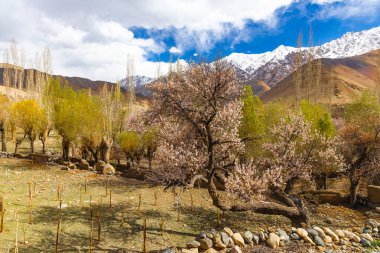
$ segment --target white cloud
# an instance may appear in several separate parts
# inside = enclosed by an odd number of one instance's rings
[[[169,50],[170,53],[173,54],[181,54],[182,52],[182,50],[176,47],[171,47]]]
[[[380,0],[334,0],[315,0],[313,1],[324,3],[331,4],[324,7],[320,13],[318,17],[322,19],[333,18],[343,19],[354,18],[364,18],[368,20],[377,17],[380,10]],[[334,4],[331,3],[338,3]]]
[[[195,49],[197,53],[207,51],[232,32],[243,28],[247,20],[265,23],[269,28],[277,25],[276,9],[288,7],[291,3],[301,0],[257,0],[253,1],[241,0],[144,0],[140,1],[132,0],[110,0],[106,2],[99,0],[69,0],[61,1],[39,0],[0,0],[0,14],[0,50],[5,49],[14,37],[29,57],[33,57],[36,51],[48,46],[52,50],[54,71],[58,74],[77,76],[113,81],[124,76],[127,55],[134,56],[137,74],[152,76],[156,75],[157,64],[147,60],[150,54],[158,54],[169,51],[174,54],[180,54],[190,48]],[[340,11],[328,5],[341,0],[309,0],[319,4],[326,4],[331,7],[326,15],[345,17],[351,15],[374,13],[374,6],[378,6],[379,0],[373,0],[361,1],[349,0],[344,1],[346,7]],[[162,41],[156,41],[150,38],[136,38],[134,34],[129,28],[133,26],[166,30],[172,31],[176,45],[169,49]],[[162,70],[167,69],[167,64],[162,63]],[[245,39],[240,34],[235,39]],[[360,4],[355,8],[355,2]]]

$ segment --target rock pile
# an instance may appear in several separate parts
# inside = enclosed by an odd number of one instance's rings
[[[0,152],[0,158],[12,158],[13,156],[13,154],[5,152]]]
[[[178,251],[185,253],[196,253],[200,252],[207,253],[222,252],[241,253],[243,248],[260,244],[269,246],[274,249],[283,247],[284,249],[292,242],[303,243],[310,246],[313,252],[363,252],[366,248],[370,247],[375,238],[380,238],[379,234],[380,224],[373,220],[367,220],[363,228],[347,229],[335,229],[324,227],[313,226],[307,229],[301,228],[291,228],[286,231],[279,228],[273,228],[256,232],[246,231],[241,234],[226,227],[220,233],[214,229],[206,232],[202,232],[193,240],[187,243],[185,248]],[[164,253],[179,252],[174,248],[168,248]],[[378,251],[374,252],[380,252],[380,247],[376,247]]]

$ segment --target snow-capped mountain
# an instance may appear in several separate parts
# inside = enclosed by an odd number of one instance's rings
[[[144,96],[148,96],[151,95],[150,91],[147,89],[145,85],[155,80],[155,79],[150,77],[137,75],[135,76],[133,76],[133,80],[135,87],[135,92]],[[128,90],[128,81],[130,81],[126,78],[125,78],[121,80],[121,86],[127,90]]]
[[[243,71],[247,79],[261,80],[271,86],[275,85],[287,76],[294,70],[293,63],[298,49],[293,47],[285,46],[282,45],[275,49],[275,50],[259,54],[252,54],[234,53],[224,58],[227,60],[232,62],[235,66]],[[369,30],[358,32],[350,32],[337,39],[314,48],[314,52],[318,52],[318,56],[315,58],[330,58],[334,59],[354,56],[363,54],[380,48],[380,26]],[[301,49],[305,60],[306,60],[307,50],[310,48],[304,47]]]

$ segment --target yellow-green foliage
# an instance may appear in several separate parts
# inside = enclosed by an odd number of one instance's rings
[[[47,121],[46,115],[45,111],[41,108],[36,100],[31,99],[27,100],[24,100],[17,102],[12,105],[12,118],[16,126],[21,128],[24,132],[25,136],[29,138],[30,141],[34,141],[38,136],[40,131],[44,126]]]
[[[156,149],[158,144],[158,130],[155,128],[150,128],[144,132],[143,133],[141,137],[141,144],[143,148],[149,149],[153,151],[153,153]]]
[[[7,122],[9,115],[9,109],[10,103],[9,99],[5,96],[1,94],[0,95],[0,128],[6,127],[5,126],[6,121]]]
[[[305,118],[305,120],[312,124],[313,130],[318,131],[322,134],[327,137],[330,137],[334,136],[335,132],[335,128],[333,124],[331,115],[327,110],[327,109],[322,106],[318,104],[314,104],[308,101],[304,100],[302,100],[300,105],[300,109]]]
[[[262,144],[271,137],[268,135],[269,129],[275,125],[280,122],[281,119],[287,115],[287,109],[282,103],[278,102],[274,102],[264,105],[261,101],[258,96],[253,96],[253,94],[250,86],[245,86],[242,98],[243,103],[242,112],[243,116],[239,130],[240,137],[246,141],[246,145],[245,152],[247,158],[256,158],[262,154]]]
[[[379,101],[377,97],[372,91],[366,91],[362,93],[361,97],[352,103],[346,106],[344,113],[344,117],[346,122],[356,125],[361,127],[361,130],[366,131],[372,131],[373,127],[378,120],[380,116],[380,106]]]
[[[120,146],[122,150],[126,155],[129,159],[135,157],[140,150],[141,148],[141,142],[139,134],[133,131],[124,131],[119,134],[118,138]]]

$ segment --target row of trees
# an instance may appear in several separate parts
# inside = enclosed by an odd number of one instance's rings
[[[72,147],[80,147],[82,157],[92,160],[109,162],[111,147],[123,151],[129,163],[139,163],[142,157],[146,157],[149,164],[146,175],[149,180],[173,186],[193,187],[195,183],[202,181],[206,184],[214,205],[225,211],[241,211],[252,210],[260,213],[285,215],[298,225],[309,221],[308,211],[302,199],[290,191],[295,181],[301,178],[313,181],[319,178],[325,179],[332,173],[346,173],[350,179],[351,204],[355,204],[359,182],[366,176],[378,171],[377,161],[379,154],[379,131],[380,107],[377,95],[365,91],[362,97],[345,108],[343,117],[334,121],[327,109],[307,101],[300,101],[296,108],[288,108],[279,102],[263,105],[258,97],[253,96],[250,87],[242,88],[236,76],[234,67],[221,60],[209,64],[204,63],[177,68],[176,72],[171,71],[166,78],[161,78],[152,86],[153,96],[149,110],[133,120],[129,116],[132,95],[125,97],[119,85],[103,87],[100,94],[93,94],[89,91],[76,91],[60,83],[60,79],[51,79],[45,88],[41,101],[31,99],[12,103],[5,98],[0,97],[0,129],[3,135],[8,124],[13,133],[18,128],[23,130],[23,138],[15,138],[16,148],[27,137],[34,152],[34,141],[39,137],[44,147],[49,131],[54,130],[62,137],[62,154],[64,159],[69,159]],[[224,184],[230,197],[216,190],[216,181]]]

